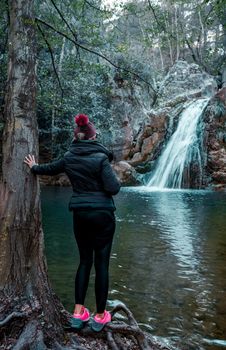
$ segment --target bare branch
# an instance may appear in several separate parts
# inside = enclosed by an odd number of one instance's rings
[[[63,92],[64,94],[63,88],[61,84],[61,82],[57,71],[54,58],[51,46],[48,41],[40,25],[37,22],[37,26],[47,46],[50,54],[53,68],[58,81],[59,86],[61,90],[61,98],[63,98]]]
[[[203,22],[206,23],[206,22],[209,17],[209,16],[214,9],[214,5],[213,7],[211,3],[210,6],[210,10],[209,11],[204,18]]]
[[[144,79],[138,74],[128,69],[121,67],[117,65],[108,58],[102,54],[95,51],[84,46],[76,41],[66,34],[58,30],[51,25],[38,18],[36,18],[35,21],[38,22],[47,27],[53,31],[64,37],[78,47],[79,47],[85,51],[86,51],[100,57],[106,61],[119,70],[121,70],[130,74],[142,81],[150,87],[154,93],[155,94],[156,94],[156,90],[153,88],[152,84],[148,82]]]
[[[161,29],[164,30],[166,29],[165,26],[162,25],[159,21],[154,8],[152,5],[150,0],[146,0],[148,1],[149,9],[151,9],[152,12],[156,21],[156,22]]]
[[[109,10],[99,8],[89,2],[90,1],[84,0],[84,3],[89,4],[87,5],[93,8],[98,11],[107,13],[111,13],[111,11]]]
[[[66,20],[64,16],[62,14],[58,7],[56,5],[54,1],[55,0],[50,0],[56,10],[63,21],[66,25],[69,30],[74,37],[77,42],[78,38],[76,33],[75,33],[69,24]]]
[[[149,9],[151,9],[152,12],[154,17],[157,24],[160,28],[160,29],[166,33],[168,37],[173,39],[176,40],[177,40],[176,36],[175,36],[171,33],[168,32],[167,29],[166,25],[162,23],[159,22],[158,17],[154,8],[152,5],[150,0],[146,0],[148,1]]]

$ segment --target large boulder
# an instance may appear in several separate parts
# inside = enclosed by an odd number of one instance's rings
[[[134,168],[129,164],[125,161],[121,161],[114,164],[113,163],[113,168],[116,173],[122,184],[123,185],[128,185],[126,184],[135,185],[140,184],[137,174]]]
[[[113,147],[114,155],[116,161],[120,161],[122,159],[127,159],[129,156],[133,143],[133,131],[131,125],[130,125],[128,120],[126,120],[122,123],[122,127],[119,132],[115,135],[115,139],[114,141],[115,143]]]
[[[146,161],[150,161],[157,157],[160,146],[163,144],[167,131],[167,127],[169,123],[168,115],[169,109],[165,108],[158,110],[150,110],[149,114],[145,119],[139,132],[136,139],[134,139],[134,146],[131,150],[130,155],[130,160],[128,160],[129,164],[135,166]]]
[[[207,73],[203,71],[197,64],[190,64],[185,61],[177,61],[171,68],[165,78],[161,83],[159,91],[159,95],[158,104],[162,105],[166,103],[166,101],[171,101],[180,97],[192,96],[196,97],[207,96],[211,97],[216,93],[217,89],[217,84],[214,78]]]

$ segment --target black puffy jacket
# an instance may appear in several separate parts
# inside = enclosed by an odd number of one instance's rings
[[[35,165],[30,169],[34,174],[43,175],[56,175],[65,171],[70,181],[73,189],[73,193],[69,205],[69,210],[78,209],[106,209],[115,210],[115,208],[112,196],[118,193],[120,189],[120,184],[115,175],[111,167],[110,162],[113,158],[112,153],[107,150],[102,144],[96,141],[84,140],[80,141],[73,141],[68,152],[66,152],[63,158],[57,161],[42,165]]]

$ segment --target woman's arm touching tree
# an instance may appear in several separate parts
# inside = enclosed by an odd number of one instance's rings
[[[65,171],[64,170],[65,162],[63,158],[59,160],[49,163],[41,165],[38,165],[35,161],[35,159],[33,155],[29,155],[25,157],[24,163],[26,163],[30,168],[32,173],[39,175],[56,175],[61,173]]]

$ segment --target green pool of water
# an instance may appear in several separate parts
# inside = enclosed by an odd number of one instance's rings
[[[116,207],[117,227],[111,257],[110,276],[109,306],[114,305],[119,300],[127,304],[142,327],[156,336],[184,350],[189,349],[200,349],[217,350],[226,348],[226,194],[218,192],[198,191],[152,191],[145,188],[124,188],[115,199]],[[78,262],[78,253],[72,230],[72,216],[68,209],[68,201],[72,190],[68,188],[44,187],[42,191],[42,205],[46,252],[50,279],[55,290],[68,310],[72,312],[74,304],[74,278]],[[92,271],[89,289],[87,296],[87,305],[93,312],[95,309],[94,284],[94,272]]]

